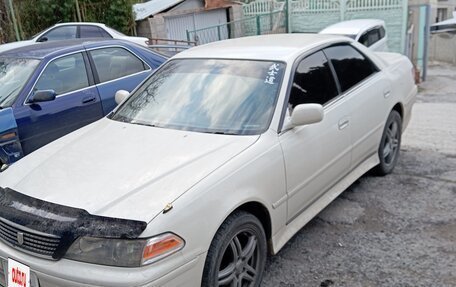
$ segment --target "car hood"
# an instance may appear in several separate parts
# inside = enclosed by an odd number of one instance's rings
[[[257,140],[259,136],[240,136],[209,134],[165,129],[122,123],[107,119],[103,119],[95,123],[48,145],[24,158],[0,175],[0,186],[10,188],[26,195],[50,202],[66,206],[84,209],[94,215],[139,220],[149,222],[168,205],[189,189],[216,169],[249,147]]]

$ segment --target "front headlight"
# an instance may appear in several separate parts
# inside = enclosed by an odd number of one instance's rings
[[[147,239],[113,239],[105,238],[83,237],[78,238],[71,246],[64,256],[67,259],[96,264],[121,267],[138,267],[153,263],[182,249],[186,242],[178,236],[172,233],[166,233]]]

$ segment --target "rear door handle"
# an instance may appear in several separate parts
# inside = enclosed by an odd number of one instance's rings
[[[349,119],[341,119],[338,124],[339,130],[345,129],[349,124]]]
[[[83,98],[82,101],[83,104],[94,102],[96,99],[96,97],[94,96],[90,96]]]

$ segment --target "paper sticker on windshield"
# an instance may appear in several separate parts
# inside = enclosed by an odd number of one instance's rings
[[[279,64],[274,63],[269,67],[266,78],[264,82],[265,83],[272,85],[274,85],[277,77],[277,75],[280,69],[279,66],[280,68]]]

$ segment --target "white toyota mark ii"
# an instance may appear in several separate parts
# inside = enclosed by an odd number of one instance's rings
[[[417,90],[413,80],[411,63],[402,55],[390,53],[374,53],[349,38],[325,35],[284,34],[235,39],[213,43],[182,52],[167,62],[129,96],[118,92],[119,107],[107,117],[62,138],[29,155],[0,174],[0,268],[23,275],[29,286],[259,286],[261,282],[267,253],[276,254],[293,235],[358,178],[371,169],[381,175],[391,173],[398,159],[402,132],[407,126]],[[0,282],[11,282],[12,278],[1,278]]]

